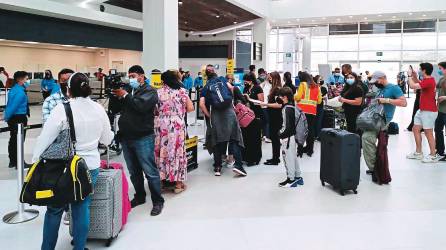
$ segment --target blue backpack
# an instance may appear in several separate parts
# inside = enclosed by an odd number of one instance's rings
[[[206,99],[207,104],[211,106],[214,109],[224,109],[230,107],[232,103],[233,99],[232,94],[229,88],[228,88],[226,79],[223,77],[216,77],[218,78],[214,78],[207,81],[206,86],[207,90]]]

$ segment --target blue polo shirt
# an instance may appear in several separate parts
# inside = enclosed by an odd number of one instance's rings
[[[15,115],[27,115],[28,111],[28,98],[25,92],[25,87],[22,86],[16,83],[10,90],[8,93],[8,99],[5,111],[4,116],[5,121],[7,122]]]
[[[402,96],[404,95],[400,87],[395,84],[388,83],[383,89],[379,90],[377,97],[378,98],[383,98],[398,99]],[[395,112],[396,106],[389,104],[384,104],[384,109],[386,116],[386,122],[388,123],[392,121]]]

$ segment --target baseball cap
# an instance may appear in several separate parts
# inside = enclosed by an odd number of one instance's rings
[[[386,77],[386,74],[384,72],[380,71],[375,71],[372,75],[372,80],[371,78],[370,83],[374,83],[377,82],[378,79],[384,77]]]

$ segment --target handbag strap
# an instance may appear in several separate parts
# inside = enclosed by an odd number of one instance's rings
[[[66,115],[67,120],[69,125],[70,136],[73,148],[75,153],[76,153],[76,149],[75,147],[76,141],[76,137],[74,125],[73,118],[72,110],[69,102],[65,102],[63,103]]]

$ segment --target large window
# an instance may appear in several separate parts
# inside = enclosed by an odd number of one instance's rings
[[[446,61],[446,19],[439,20],[414,20],[379,22],[367,22],[329,25],[302,25],[298,27],[290,27],[284,28],[276,27],[271,31],[269,57],[270,70],[284,70],[284,58],[283,53],[292,52],[295,66],[299,70],[311,67],[310,72],[318,72],[318,64],[330,64],[333,68],[349,62],[353,67],[362,71],[364,67],[369,67],[383,64],[383,68],[391,68],[393,73],[397,70],[395,65],[399,65],[400,70],[404,70],[407,65],[412,64],[416,65],[421,62],[431,62]]]

